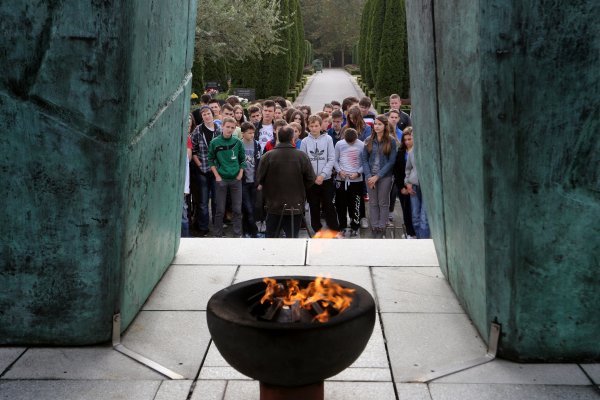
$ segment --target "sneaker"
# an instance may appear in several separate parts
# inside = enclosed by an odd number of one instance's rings
[[[357,237],[359,235],[358,230],[356,230],[352,229],[350,232],[350,237]]]
[[[394,227],[394,221],[392,220],[388,220],[386,224],[387,227]]]
[[[360,227],[364,229],[367,229],[369,226],[368,220],[364,217],[360,219]]]
[[[209,232],[209,230],[205,230],[201,229],[202,230],[198,230],[198,236],[200,237],[204,237],[208,236]]]

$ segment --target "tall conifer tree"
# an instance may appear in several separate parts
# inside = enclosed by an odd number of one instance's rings
[[[387,4],[379,52],[379,61],[375,85],[375,89],[379,97],[387,96],[393,93],[398,93],[404,96],[408,96],[408,65],[406,19],[405,7],[404,0],[395,0],[393,1],[387,1]]]

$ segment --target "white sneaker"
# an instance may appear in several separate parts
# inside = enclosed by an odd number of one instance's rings
[[[360,219],[360,227],[364,229],[367,229],[369,226],[368,220],[364,217]]]

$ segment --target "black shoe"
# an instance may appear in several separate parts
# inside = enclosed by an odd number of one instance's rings
[[[209,230],[206,230],[202,229],[197,231],[197,236],[200,237],[204,237],[208,236],[209,232]]]

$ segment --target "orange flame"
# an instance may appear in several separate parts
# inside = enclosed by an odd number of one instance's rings
[[[339,232],[332,230],[326,229],[322,229],[315,233],[316,234],[312,237],[314,238],[327,239],[333,238],[337,238],[339,234]]]
[[[339,313],[343,312],[351,305],[355,289],[346,288],[334,282],[329,278],[318,277],[308,284],[306,288],[300,288],[298,280],[288,280],[285,285],[285,289],[281,290],[282,284],[278,284],[275,279],[269,278],[262,279],[267,285],[264,295],[261,300],[261,304],[267,301],[272,303],[276,297],[281,298],[284,305],[290,306],[297,303],[303,308],[308,310],[312,309],[316,310],[323,309],[314,319],[320,322],[327,322],[331,316],[329,310],[332,309]]]

